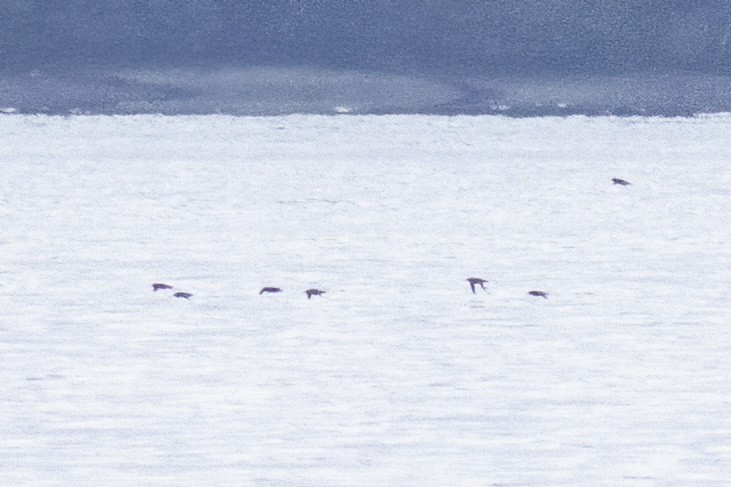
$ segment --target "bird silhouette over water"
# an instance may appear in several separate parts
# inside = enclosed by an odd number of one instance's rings
[[[311,296],[316,295],[314,296],[318,296],[324,294],[326,291],[321,290],[317,289],[309,289],[305,291],[305,295],[306,294],[308,299],[311,299]]]
[[[172,289],[173,287],[169,285],[161,283],[154,283],[153,285],[152,283],[153,291],[155,291],[155,292],[162,289]]]
[[[614,185],[620,185],[624,186],[631,185],[631,183],[625,180],[618,178],[612,178],[612,181]]]
[[[476,294],[476,285],[477,285],[481,286],[483,290],[487,291],[484,285],[484,284],[489,281],[479,278],[473,277],[465,279],[469,282],[473,294]]]
[[[189,300],[192,295],[191,293],[183,292],[177,292],[173,295],[176,296],[174,297],[187,299]]]
[[[528,294],[532,296],[541,297],[548,299],[548,293],[541,291],[529,291]]]
[[[267,293],[275,293],[282,292],[282,289],[275,287],[265,287],[260,290],[259,295],[261,295],[266,292]]]

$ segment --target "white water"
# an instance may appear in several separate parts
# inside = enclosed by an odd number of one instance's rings
[[[431,117],[427,116],[234,118],[226,117],[50,117],[0,116],[0,385],[0,485],[719,485],[731,483],[731,257],[730,116],[678,119]],[[190,302],[150,290],[155,281],[195,294]],[[465,277],[489,278],[488,293],[471,294]],[[329,291],[308,301],[302,292],[313,286]],[[264,285],[283,287],[281,295],[257,295]],[[525,294],[532,289],[550,292],[548,301]],[[611,177],[627,178],[633,186],[613,186]]]

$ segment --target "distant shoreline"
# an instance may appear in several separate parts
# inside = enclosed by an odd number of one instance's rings
[[[495,75],[469,78],[357,71],[257,66],[249,67],[137,69],[91,68],[65,72],[32,70],[28,72],[0,73],[0,114],[103,115],[135,115],[139,114],[192,115],[222,114],[234,116],[272,116],[298,114],[336,115],[497,115],[516,118],[552,116],[645,116],[682,117],[731,112],[731,76],[683,72],[661,73],[633,73],[618,75],[583,74],[542,76]]]

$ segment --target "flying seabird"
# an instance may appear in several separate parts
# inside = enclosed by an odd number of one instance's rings
[[[169,285],[161,283],[154,283],[153,285],[152,283],[153,291],[155,291],[155,292],[161,289],[172,289],[173,287]]]
[[[314,295],[318,296],[324,294],[326,291],[321,290],[317,289],[309,289],[305,291],[305,295],[306,294],[308,299],[311,299],[311,296]]]
[[[176,292],[174,295],[175,297],[180,298],[191,299],[189,298],[193,295],[191,293],[185,292]]]
[[[260,290],[259,295],[260,295],[266,292],[269,293],[275,293],[282,292],[282,289],[275,287],[265,287]]]
[[[528,294],[532,296],[541,297],[548,299],[548,293],[541,291],[529,291]]]
[[[613,184],[616,185],[620,185],[624,186],[631,185],[631,183],[625,180],[617,178],[612,178]]]
[[[483,290],[487,291],[484,285],[484,283],[488,282],[489,281],[479,278],[472,277],[466,279],[469,283],[472,291],[474,295],[476,292],[476,287],[474,286],[478,285],[481,286]]]

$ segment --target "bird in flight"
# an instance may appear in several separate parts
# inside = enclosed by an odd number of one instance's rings
[[[305,295],[306,294],[308,299],[311,299],[311,296],[316,295],[314,296],[318,296],[324,294],[326,291],[321,290],[317,289],[309,289],[305,291]]]
[[[178,298],[191,299],[189,298],[193,295],[191,293],[183,292],[177,292],[173,295]]]
[[[481,286],[483,290],[487,291],[484,285],[484,284],[489,281],[479,278],[472,277],[470,278],[466,278],[469,283],[473,294],[476,294],[476,285],[477,285]]]
[[[624,186],[631,185],[631,183],[625,180],[618,178],[612,178],[613,184],[616,185],[620,185]]]
[[[169,285],[161,283],[154,283],[153,285],[152,283],[153,291],[155,291],[155,292],[162,289],[172,289],[173,287]]]
[[[528,294],[532,296],[541,297],[548,299],[548,293],[541,291],[529,291]]]
[[[261,295],[266,292],[267,293],[275,293],[282,292],[282,289],[275,287],[265,287],[260,290],[259,295]]]

